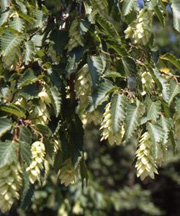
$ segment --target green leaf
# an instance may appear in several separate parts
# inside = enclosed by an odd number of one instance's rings
[[[17,84],[18,88],[21,88],[28,85],[33,83],[37,81],[39,79],[34,75],[34,71],[31,69],[27,69],[29,70],[26,70],[20,79],[19,78],[18,85]]]
[[[119,131],[120,127],[120,123],[125,120],[126,114],[126,97],[123,95],[118,94],[114,95],[111,101],[111,111],[112,125],[113,133],[115,134]]]
[[[105,18],[99,15],[97,15],[96,18],[97,21],[103,29],[108,36],[109,37],[112,39],[118,41],[116,42],[121,42],[121,39],[116,29],[111,22],[110,22]]]
[[[176,100],[175,107],[176,113],[180,119],[180,99],[178,97]]]
[[[39,124],[35,126],[36,130],[39,131],[42,135],[43,133],[43,136],[47,137],[51,137],[52,135],[52,133],[50,129],[48,129],[50,128],[44,125]]]
[[[19,144],[17,142],[13,142],[13,141],[8,140],[4,142],[0,142],[0,167],[2,167],[7,164],[12,162],[16,162],[17,160],[17,151],[19,147]]]
[[[180,1],[178,0],[171,0],[171,6],[173,13],[173,19],[174,27],[179,33],[180,31],[180,13],[179,15],[180,11]]]
[[[0,137],[4,135],[5,133],[11,129],[12,125],[12,121],[10,119],[6,118],[0,118]]]
[[[1,10],[0,11],[3,11],[9,7],[10,5],[11,0],[1,0],[0,4],[0,8]]]
[[[149,123],[148,122],[147,128],[150,134],[151,138],[152,142],[153,140],[154,146],[154,150],[155,158],[158,158],[159,150],[158,143],[162,142],[164,137],[164,132],[161,126],[157,124]]]
[[[6,23],[8,19],[10,14],[10,10],[5,10],[7,11],[2,12],[0,16],[0,26],[1,26],[5,23]]]
[[[165,18],[163,13],[157,4],[154,8],[154,10],[156,14],[156,15],[163,26],[165,27]]]
[[[161,102],[159,101],[154,102],[148,97],[147,97],[145,102],[147,105],[146,104],[147,110],[147,116],[144,118],[142,118],[141,123],[142,124],[143,124],[150,120],[154,120],[155,121],[159,116],[161,112]]]
[[[97,89],[92,95],[90,98],[91,104],[91,105],[88,111],[91,112],[93,111],[100,105],[105,101],[107,100],[107,93],[113,89],[114,87],[112,83],[113,82],[108,81],[104,81],[106,82],[101,83]]]
[[[26,118],[26,116],[25,111],[21,108],[17,106],[13,105],[0,105],[0,110],[11,114],[15,115],[19,118],[24,117],[22,118]]]
[[[163,55],[160,57],[160,59],[169,61],[171,63],[179,70],[180,70],[180,59],[177,59],[174,55],[170,53],[167,53]]]
[[[144,107],[142,105],[138,100],[136,103],[136,105],[129,104],[127,107],[127,111],[126,124],[126,133],[125,135],[126,139],[130,139],[139,125],[140,119],[144,111]]]
[[[12,21],[10,23],[10,27],[15,30],[19,32],[23,32],[24,28],[25,28],[25,24],[23,20],[19,17],[14,17]]]
[[[24,38],[25,37],[21,34],[22,35],[15,35],[11,33],[7,32],[6,33],[2,35],[0,39],[1,39],[1,46],[2,54],[3,56],[7,56],[13,52],[15,48],[20,46],[21,43]]]
[[[34,53],[35,53],[34,47],[34,43],[32,41],[28,41],[24,43],[25,47],[24,52],[25,56],[24,57],[25,64],[28,65],[30,61],[31,62],[32,61]]]
[[[169,101],[169,96],[170,92],[169,85],[168,81],[160,75],[159,71],[156,69],[152,70],[154,71],[154,75],[155,75],[157,79],[160,83],[162,87],[162,96],[164,100],[164,101],[168,103]]]
[[[178,84],[175,80],[171,80],[170,83],[170,95],[168,103],[169,105],[170,106],[175,96],[177,96],[180,92],[180,87],[179,82]]]
[[[102,55],[98,55],[100,56],[91,56],[91,59],[95,68],[96,68],[98,73],[101,74],[105,71],[106,67],[106,56]]]
[[[54,107],[56,117],[58,117],[60,113],[61,107],[61,94],[57,87],[52,87],[50,90],[51,94]]]
[[[122,63],[124,67],[124,70],[127,76],[134,76],[136,71],[136,65],[133,59],[128,57],[123,57],[122,59]]]
[[[40,93],[41,89],[36,84],[32,84],[27,86],[26,86],[22,88],[19,92],[19,96],[21,96],[25,98],[27,100],[33,99],[36,98],[40,97],[37,95]]]
[[[124,78],[119,72],[113,71],[109,71],[107,72],[102,76],[105,78]]]
[[[137,8],[137,0],[124,0],[123,2],[123,6],[122,10],[123,16],[125,16],[129,14],[136,6]]]
[[[169,133],[172,126],[172,119],[168,118],[167,118],[162,115],[160,120],[159,123],[161,126],[164,132],[163,141],[162,140],[163,145],[166,145],[168,143]]]
[[[32,139],[32,135],[30,131],[27,127],[23,126],[21,126],[20,129],[19,135],[20,149],[20,153],[22,160],[27,162],[27,164],[30,164],[31,162],[31,147]]]
[[[32,184],[30,184],[29,180],[29,176],[27,172],[24,169],[23,171],[23,175],[22,173],[23,179],[23,188],[21,202],[21,209],[26,210],[27,210],[27,209],[31,203],[32,202],[32,198],[34,193],[34,185]]]

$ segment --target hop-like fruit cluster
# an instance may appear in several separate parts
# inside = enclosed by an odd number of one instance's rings
[[[148,176],[149,176],[154,179],[154,175],[155,173],[158,174],[157,167],[154,156],[153,157],[152,148],[152,143],[150,139],[150,134],[147,132],[145,132],[142,136],[140,141],[138,150],[136,152],[137,161],[135,166],[137,170],[137,177],[140,177],[142,181],[143,180]]]
[[[38,124],[47,125],[50,119],[49,111],[48,110],[47,106],[51,104],[52,102],[50,97],[44,87],[41,92],[38,94],[39,100],[40,98],[39,102],[39,106],[36,106],[31,109],[29,113],[30,113],[30,120],[33,122],[31,123]]]
[[[111,104],[110,102],[106,105],[105,110],[103,114],[103,120],[101,124],[101,128],[100,128],[102,131],[101,137],[101,141],[104,140],[108,139],[108,143],[109,141],[110,145],[112,145],[116,144],[117,145],[121,144],[123,136],[124,136],[125,132],[124,126],[122,124],[119,131],[119,132],[115,134],[113,134],[112,127],[111,109]]]
[[[33,143],[31,148],[32,156],[32,161],[30,165],[26,170],[28,172],[30,181],[33,185],[34,184],[36,180],[40,181],[40,172],[43,167],[45,154],[45,147],[43,143],[39,141],[37,141]]]
[[[76,168],[74,168],[72,162],[70,158],[68,159],[64,162],[64,163],[63,167],[60,170],[60,176],[61,184],[65,184],[63,185],[68,186],[70,184],[75,184],[77,182],[78,178],[78,167]]]
[[[8,164],[7,164],[0,168],[0,208],[3,213],[9,211],[13,204],[16,199],[19,199],[19,190],[22,183],[22,180],[20,174],[21,170],[19,165],[17,163],[13,162]]]
[[[84,65],[82,69],[78,72],[75,84],[75,88],[76,94],[77,99],[79,99],[79,110],[83,111],[88,105],[89,104],[89,100],[88,97],[91,93],[91,88],[92,84],[91,77],[89,73],[88,64]]]
[[[76,47],[80,46],[78,45],[84,46],[82,34],[81,36],[80,31],[80,24],[78,20],[79,19],[75,19],[72,23],[69,30],[69,38],[70,38],[68,43],[67,45],[68,51],[70,51]]]
[[[136,20],[125,30],[126,38],[129,38],[133,40],[135,44],[141,44],[145,45],[148,43],[152,33],[151,31],[152,27],[152,19],[153,15],[152,11],[148,11],[147,9],[142,9],[139,13],[139,14]]]
[[[82,115],[81,118],[83,125],[86,126],[87,124],[94,123],[96,125],[102,124],[101,123],[102,119],[102,115],[101,112],[100,112],[97,110],[94,111],[89,113],[87,113]]]
[[[143,90],[144,91],[140,94],[145,95],[146,95],[146,94],[151,92],[154,88],[154,85],[155,83],[152,76],[150,72],[145,71],[145,73],[144,71],[141,75],[141,79]]]

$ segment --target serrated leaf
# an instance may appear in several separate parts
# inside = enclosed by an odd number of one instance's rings
[[[159,124],[148,123],[147,128],[151,136],[151,140],[153,141],[154,145],[154,150],[155,158],[158,158],[159,151],[158,144],[159,143],[163,141],[164,136],[164,132],[161,126],[157,125]]]
[[[158,70],[156,69],[152,70],[154,71],[154,74],[160,83],[162,87],[162,96],[164,100],[164,101],[168,103],[169,99],[170,90],[169,88],[169,84],[167,80],[161,76]]]
[[[123,57],[122,59],[122,63],[124,67],[124,70],[127,76],[134,76],[136,69],[136,65],[133,59],[128,57]]]
[[[61,107],[61,94],[57,87],[52,87],[50,90],[51,94],[54,107],[56,117],[58,117],[60,113]]]
[[[140,118],[142,115],[144,111],[144,109],[142,105],[138,100],[136,104],[136,105],[129,104],[127,107],[127,111],[126,124],[126,132],[125,136],[127,140],[131,138],[138,126],[139,126]]]
[[[103,76],[105,78],[124,78],[124,76],[123,76],[119,73],[115,71],[110,71],[106,72]]]
[[[25,47],[24,52],[25,56],[24,57],[25,64],[28,65],[30,61],[31,62],[32,61],[34,53],[35,53],[34,47],[34,43],[32,41],[28,41],[24,43]]]
[[[11,0],[1,0],[0,4],[0,8],[2,12],[3,11],[9,7],[10,5]]]
[[[36,84],[32,84],[27,86],[26,86],[22,88],[19,92],[19,96],[21,96],[25,98],[27,100],[33,99],[36,98],[40,97],[37,95],[39,94],[41,90]]]
[[[126,115],[126,97],[123,95],[117,94],[114,96],[113,97],[111,101],[111,113],[112,125],[113,133],[116,134],[119,130],[121,125],[119,124],[125,119]]]
[[[17,160],[17,151],[19,147],[19,144],[17,142],[13,142],[13,141],[8,140],[4,142],[0,142],[0,167],[1,167],[5,165],[14,161],[15,163]]]
[[[0,26],[1,26],[5,23],[6,23],[8,19],[10,14],[10,10],[5,10],[7,11],[2,12],[0,16]]]
[[[176,99],[175,108],[176,112],[180,119],[180,99],[178,98]]]
[[[128,15],[136,6],[137,8],[137,0],[124,0],[123,2],[123,6],[122,11],[124,16]]]
[[[12,125],[12,121],[10,119],[6,118],[0,118],[0,137],[4,135],[5,133],[11,129]]]
[[[168,101],[169,106],[170,106],[175,96],[178,96],[176,95],[180,94],[180,87],[179,82],[178,84],[175,80],[171,80],[170,83],[170,92],[169,103]]]
[[[93,96],[90,96],[91,105],[89,109],[89,112],[92,112],[93,111],[107,99],[107,93],[113,89],[114,87],[112,83],[113,82],[108,81],[104,81],[106,82],[101,83],[97,89],[92,95]]]
[[[143,124],[150,120],[154,120],[155,121],[159,116],[161,112],[161,102],[159,101],[154,102],[148,97],[145,102],[147,105],[147,116],[144,118],[142,118],[141,123],[142,124]]]
[[[104,55],[100,55],[98,56],[91,56],[91,59],[95,68],[96,68],[98,73],[101,74],[105,71],[106,67],[106,57]]]
[[[163,145],[167,144],[168,143],[169,133],[172,126],[172,119],[168,118],[167,118],[162,115],[160,120],[159,123],[161,126],[164,132],[163,141],[162,140]]]
[[[27,127],[23,126],[21,126],[20,129],[19,135],[20,149],[20,153],[22,160],[26,161],[28,165],[29,164],[31,163],[31,146],[30,148],[32,141],[32,135],[30,131]]]
[[[171,6],[173,13],[173,21],[174,27],[179,33],[180,31],[180,1],[178,0],[171,0]]]
[[[180,70],[180,59],[176,59],[178,58],[176,57],[172,54],[171,53],[167,53],[165,54],[161,56],[160,55],[160,59],[169,61],[171,63],[179,70]]]
[[[15,30],[19,32],[23,32],[24,28],[25,28],[25,24],[23,20],[19,17],[14,17],[12,21],[10,23],[10,27]]]
[[[43,136],[47,137],[51,137],[52,135],[52,133],[50,129],[48,129],[50,128],[44,125],[39,124],[35,126],[36,130],[38,130],[42,135],[43,133]]]
[[[26,116],[25,111],[21,108],[17,106],[13,105],[0,105],[0,110],[11,114],[15,115],[20,118],[23,117],[21,118],[26,118]]]
[[[15,48],[20,46],[21,43],[24,38],[25,37],[21,34],[22,35],[15,35],[11,33],[7,32],[6,33],[2,35],[0,39],[1,39],[1,46],[2,54],[3,56],[7,56],[13,52]]]
[[[116,29],[111,22],[110,22],[105,18],[100,15],[97,15],[96,18],[97,21],[103,29],[108,36],[109,37],[112,39],[118,41],[116,42],[121,42],[121,39]]]
[[[157,4],[154,8],[154,10],[156,14],[156,15],[163,26],[165,26],[165,18],[163,13]]]
[[[39,79],[34,75],[34,71],[31,69],[27,69],[29,70],[26,70],[20,79],[19,78],[18,85],[17,84],[18,88],[21,88],[28,85],[33,83],[37,81]]]
[[[32,184],[30,184],[29,180],[29,176],[27,172],[24,169],[23,174],[23,188],[21,202],[21,209],[26,210],[27,210],[28,206],[30,205],[32,201],[32,197],[34,193],[34,185]]]

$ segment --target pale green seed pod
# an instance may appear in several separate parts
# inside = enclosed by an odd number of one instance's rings
[[[140,44],[145,45],[148,43],[152,33],[152,23],[153,13],[154,12],[146,10],[145,8],[140,11],[138,16],[136,20],[129,26],[128,27],[125,31],[126,38],[128,38],[132,39],[135,44]]]
[[[30,165],[26,170],[29,175],[30,182],[33,184],[34,184],[36,180],[40,181],[40,177],[41,171],[43,168],[45,153],[45,147],[43,143],[39,141],[37,141],[33,143],[31,147],[32,157],[32,161]]]
[[[103,120],[101,124],[101,128],[100,128],[102,131],[101,137],[101,141],[107,139],[110,144],[110,145],[114,145],[114,144],[118,145],[121,144],[123,137],[125,133],[125,130],[123,125],[120,126],[120,130],[117,132],[119,133],[113,134],[112,127],[111,110],[111,104],[110,102],[106,105],[105,110],[103,114]]]
[[[0,210],[4,213],[10,210],[12,206],[16,199],[19,199],[19,190],[22,184],[22,180],[20,174],[21,170],[20,165],[14,162],[10,162],[12,163],[7,164],[0,168]]]
[[[60,170],[60,177],[59,175],[61,183],[61,184],[65,184],[63,185],[67,186],[71,184],[75,184],[77,182],[78,178],[78,167],[75,169],[73,166],[71,159],[69,159],[71,158],[67,159],[64,163],[63,167]]]
[[[92,82],[91,77],[89,71],[89,69],[87,64],[86,64],[78,71],[77,76],[75,82],[75,86],[76,98],[79,99],[79,109],[80,111],[84,111],[87,107],[89,104],[89,96],[91,93]]]
[[[150,72],[146,71],[141,74],[141,79],[143,90],[144,91],[140,94],[145,95],[148,93],[151,93],[154,88],[155,83],[152,76]]]
[[[43,90],[38,94],[38,96],[42,102],[43,102],[48,105],[52,103],[50,97],[47,92],[45,88],[41,89]]]
[[[137,161],[135,166],[137,170],[137,177],[140,177],[142,181],[143,180],[148,176],[149,176],[154,179],[155,175],[154,175],[155,173],[158,174],[157,167],[155,159],[153,155],[152,149],[152,145],[153,145],[148,132],[145,132],[142,136],[140,141],[139,144],[138,150],[136,152]]]

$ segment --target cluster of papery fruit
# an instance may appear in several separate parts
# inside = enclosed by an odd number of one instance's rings
[[[43,165],[45,154],[45,147],[43,143],[39,141],[37,141],[33,143],[31,147],[32,157],[32,161],[30,165],[26,170],[28,172],[30,181],[33,185],[34,184],[36,180],[40,181],[40,176],[42,168],[43,170]]]
[[[109,102],[106,106],[103,115],[103,120],[101,124],[101,128],[100,128],[102,131],[101,137],[101,141],[107,139],[111,146],[112,145],[116,144],[117,145],[121,144],[123,137],[125,133],[124,125],[122,123],[120,129],[116,134],[113,133],[112,126],[111,108],[111,102]]]
[[[151,140],[150,135],[148,132],[145,132],[142,136],[140,140],[138,149],[136,152],[137,161],[135,166],[137,170],[137,176],[141,178],[141,180],[143,180],[148,176],[149,176],[154,179],[154,175],[155,173],[158,174],[156,162],[155,157],[154,159],[152,148],[153,148],[153,144]]]
[[[144,95],[148,94],[146,93],[151,93],[154,88],[155,83],[152,76],[150,72],[146,71],[141,74],[141,78],[142,86],[143,90],[141,94]]]
[[[152,19],[153,15],[152,11],[150,11],[145,8],[141,10],[140,10],[139,14],[136,20],[131,23],[125,31],[126,37],[132,39],[135,44],[140,44],[145,45],[148,43],[152,33],[151,31],[152,29]]]
[[[79,112],[84,111],[85,109],[89,104],[89,96],[91,93],[91,88],[92,84],[91,77],[89,71],[88,65],[86,64],[78,71],[75,83],[75,86],[76,98],[79,99]]]
[[[66,160],[63,165],[61,169],[60,170],[60,177],[59,175],[61,183],[61,184],[65,184],[63,185],[68,186],[70,184],[75,184],[77,182],[78,178],[78,167],[75,168],[72,163],[71,159],[70,158]]]
[[[17,162],[12,161],[14,162],[9,162],[9,163],[5,165],[0,168],[0,208],[2,212],[6,212],[9,211],[13,204],[16,199],[19,199],[19,190],[22,184],[22,180],[20,175],[21,171],[19,164],[17,164]]]

